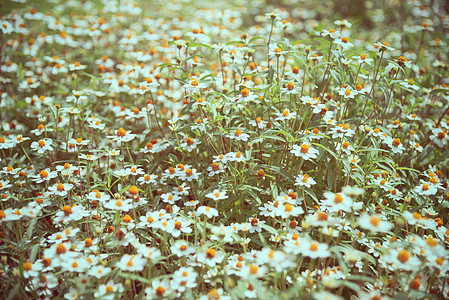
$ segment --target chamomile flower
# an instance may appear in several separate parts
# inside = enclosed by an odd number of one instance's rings
[[[108,274],[113,270],[111,268],[102,266],[103,265],[94,265],[96,266],[92,266],[88,271],[87,274],[94,277],[98,279],[102,278],[109,275]]]
[[[438,191],[438,187],[435,185],[425,181],[421,180],[419,185],[414,188],[414,191],[419,195],[424,196],[428,196],[435,195]]]
[[[207,218],[218,217],[218,211],[215,209],[211,207],[207,206],[200,206],[199,208],[198,206],[197,213],[199,215],[205,215]]]
[[[186,180],[190,182],[191,181],[200,179],[196,169],[194,168],[188,168],[178,176],[182,180]]]
[[[34,175],[29,176],[35,179],[33,180],[37,183],[40,183],[49,181],[58,176],[57,172],[56,171],[52,171],[48,168],[45,169],[40,171],[39,174],[35,175]]]
[[[70,71],[74,71],[86,69],[85,68],[88,66],[84,65],[80,64],[82,63],[76,62],[72,64],[71,64],[68,66]]]
[[[348,37],[344,36],[340,38],[335,40],[334,42],[335,44],[340,46],[343,51],[347,50],[355,46],[350,42]]]
[[[124,254],[121,258],[119,262],[115,265],[118,268],[123,271],[135,272],[139,272],[143,270],[147,262],[147,259],[146,259],[140,255],[136,255]]]
[[[189,220],[182,218],[178,218],[176,219],[172,219],[168,221],[167,230],[173,237],[178,237],[182,234],[192,233],[192,228],[188,227],[192,224]]]
[[[209,266],[210,267],[214,267],[222,262],[224,258],[224,254],[222,251],[213,249],[214,248],[209,248],[201,251],[196,254],[196,260],[201,263]]]
[[[35,151],[40,154],[42,154],[46,152],[47,151],[52,151],[53,149],[53,147],[51,147],[52,141],[51,139],[42,139],[37,142],[32,142],[31,147],[31,149]]]
[[[145,174],[137,179],[137,183],[138,182],[142,185],[146,184],[147,185],[156,184],[156,180],[158,177],[157,175],[151,174]]]
[[[351,212],[352,210],[353,205],[353,201],[350,197],[343,193],[334,193],[327,191],[326,190],[323,194],[325,198],[325,199],[321,201],[321,205],[322,205],[327,208],[330,212],[337,212],[341,210],[347,212]]]
[[[249,135],[245,133],[241,133],[243,132],[239,129],[237,129],[233,132],[232,132],[226,136],[232,139],[234,139],[238,141],[248,141]]]
[[[202,143],[198,140],[199,139],[187,137],[184,142],[180,144],[180,146],[182,149],[187,151],[190,152],[196,148],[197,148],[198,145]]]
[[[267,126],[268,122],[261,119],[261,117],[257,117],[256,120],[253,120],[249,121],[249,124],[253,126],[257,127],[261,130],[264,130]]]
[[[398,138],[394,139],[390,138],[387,138],[385,141],[391,149],[393,153],[397,153],[401,154],[405,149],[405,148],[402,144],[400,139]]]
[[[209,198],[216,201],[221,200],[227,199],[228,197],[226,193],[226,191],[221,191],[217,189],[216,189],[212,191],[214,192],[209,193],[204,196],[207,198]]]
[[[200,83],[198,78],[197,78],[194,77],[190,78],[188,83],[187,83],[183,86],[186,90],[187,92],[194,93],[198,93],[199,91],[204,89],[208,87],[207,86],[205,83]]]
[[[72,184],[66,183],[62,183],[60,182],[49,187],[48,189],[50,193],[63,197],[67,195],[67,192],[71,190],[72,189],[74,185]]]
[[[107,138],[109,138],[113,140],[115,142],[128,142],[134,139],[136,136],[135,134],[131,134],[132,131],[127,131],[120,127],[119,129],[115,131],[115,135],[111,136],[107,136]]]
[[[368,57],[366,53],[363,53],[359,56],[354,56],[353,59],[356,59],[359,64],[361,64],[365,63],[369,65],[373,62],[373,59]]]
[[[295,180],[295,185],[302,186],[309,188],[313,185],[317,184],[316,183],[314,179],[307,174],[302,174],[304,175],[298,175]]]
[[[162,280],[158,279],[155,279],[151,281],[151,287],[147,287],[145,290],[146,299],[159,299],[163,297],[169,297],[174,291],[170,282],[167,278]]]
[[[212,165],[207,168],[208,173],[209,171],[208,175],[211,177],[217,174],[223,173],[225,170],[222,163],[220,162],[213,162]]]
[[[198,273],[194,271],[195,270],[191,267],[182,267],[173,273],[173,279],[171,283],[175,286],[178,291],[182,293],[188,289],[192,289],[196,287],[197,286],[196,279],[198,275]]]
[[[274,119],[279,121],[284,120],[289,120],[296,117],[296,113],[294,112],[290,112],[290,110],[288,109],[284,109],[283,111],[276,114],[277,117]]]
[[[132,200],[128,199],[111,199],[104,204],[104,207],[108,209],[120,211],[128,211],[133,208]]]
[[[328,249],[329,248],[328,244],[324,243],[321,243],[317,241],[309,240],[303,240],[300,247],[301,247],[301,251],[302,255],[310,257],[312,259],[329,257],[331,254]]]
[[[364,214],[358,219],[358,223],[361,228],[368,230],[372,232],[386,232],[390,230],[393,226],[393,224],[389,222],[384,220],[378,215],[372,215]]]
[[[32,133],[36,135],[37,136],[39,136],[46,132],[52,132],[53,130],[53,129],[45,127],[43,124],[39,124],[37,128],[33,130],[29,131]]]
[[[105,299],[110,300],[117,298],[117,295],[119,295],[124,292],[124,287],[122,283],[114,283],[114,281],[113,280],[109,280],[106,284],[102,284],[98,287],[98,291],[94,293],[94,297],[101,299]]]
[[[81,159],[88,161],[94,161],[98,159],[99,157],[95,155],[87,154],[82,154],[78,157]]]
[[[234,162],[243,162],[247,161],[247,158],[239,151],[237,152],[231,152],[227,153],[225,157],[227,161]]]
[[[444,147],[448,144],[449,138],[449,137],[446,130],[443,128],[433,128],[432,131],[432,135],[430,135],[430,139],[438,146],[440,147]]]
[[[296,156],[299,157],[303,158],[305,160],[311,160],[317,158],[318,150],[317,150],[313,148],[307,143],[303,143],[302,145],[293,145],[293,149],[290,152]]]

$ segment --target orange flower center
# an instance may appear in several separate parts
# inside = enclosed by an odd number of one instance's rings
[[[175,229],[180,230],[182,225],[183,224],[179,221],[176,221],[174,225]]]
[[[118,129],[116,135],[120,137],[124,137],[126,134],[126,132],[122,127]]]
[[[302,144],[300,147],[300,152],[304,154],[307,154],[309,152],[309,148],[311,148],[306,144]]]
[[[64,206],[63,209],[62,209],[65,215],[68,216],[71,214],[72,214],[72,208],[69,206]]]
[[[62,183],[58,183],[56,188],[58,192],[61,192],[65,190],[64,185]]]
[[[410,254],[407,250],[404,249],[400,251],[399,252],[397,256],[397,258],[400,262],[405,263],[409,260],[411,255]]]
[[[234,134],[236,134],[234,135],[238,137],[241,136],[242,133],[240,129],[236,129],[238,130],[235,130]]]
[[[342,198],[341,194],[337,193],[336,195],[335,193],[334,199],[334,203],[338,204],[343,202],[343,196]]]
[[[58,244],[56,248],[56,253],[60,255],[61,254],[67,253],[66,252],[67,250],[65,246],[61,243],[62,244]]]
[[[313,241],[310,245],[309,250],[314,251],[318,251],[318,244],[314,242]]]
[[[135,195],[139,194],[139,191],[137,187],[133,185],[133,186],[130,187],[128,191],[130,194]]]
[[[398,147],[401,143],[400,139],[398,138],[396,139],[394,139],[392,143],[392,144],[394,147]]]
[[[28,271],[32,270],[32,264],[29,262],[27,262],[23,264],[23,267],[24,271]]]
[[[210,248],[206,251],[206,257],[211,259],[215,257],[216,253],[216,251],[214,249]]]
[[[370,219],[370,225],[371,223],[374,227],[378,227],[380,223],[381,219],[376,216],[371,216]]]

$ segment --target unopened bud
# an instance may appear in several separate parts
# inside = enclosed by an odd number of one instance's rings
[[[307,230],[309,228],[309,224],[303,220],[301,223],[301,226],[303,230]]]

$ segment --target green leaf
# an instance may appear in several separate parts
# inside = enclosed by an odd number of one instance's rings
[[[188,48],[197,47],[204,47],[210,49],[211,49],[213,48],[209,45],[201,43],[193,42],[195,43],[190,43],[188,44]]]
[[[241,44],[244,42],[240,41],[231,41],[225,44],[228,45],[234,45]]]
[[[24,101],[17,101],[14,106],[14,108],[18,108],[19,109],[24,108],[30,105],[28,104],[30,103],[28,103]]]
[[[204,55],[196,54],[194,55],[192,55],[185,59],[180,63],[181,65],[188,61],[188,60],[192,59],[196,57],[204,57]]]
[[[262,168],[264,168],[272,170],[278,173],[284,177],[286,179],[294,183],[295,179],[293,175],[289,173],[285,170],[280,167],[271,165],[258,165]]]
[[[278,235],[278,231],[274,228],[268,225],[264,224],[259,224],[260,228],[261,227],[270,233],[274,235]]]
[[[30,261],[33,262],[34,262],[38,251],[39,247],[40,244],[35,244],[37,245],[34,245],[31,251],[30,257]]]
[[[330,153],[336,160],[338,156],[337,155],[337,154],[323,145],[318,143],[311,143],[312,145],[317,146],[323,149],[329,153]]]
[[[449,150],[447,150],[444,152],[443,153],[438,160],[437,163],[438,164],[444,161],[449,155]]]
[[[449,88],[436,88],[438,89],[434,89],[428,94],[432,94],[431,95],[433,94],[440,93],[449,93]]]
[[[277,140],[282,142],[286,142],[284,141],[286,140],[278,136],[270,135],[263,135],[265,136],[261,136],[251,141],[251,145],[252,145],[259,142],[263,142],[265,140],[270,139]]]
[[[118,275],[124,278],[130,279],[132,280],[136,280],[143,283],[149,284],[151,282],[148,279],[133,273],[129,273],[119,272]]]
[[[273,81],[273,77],[275,73],[275,71],[273,67],[271,66],[270,66],[267,77],[268,82],[271,83]]]
[[[308,195],[312,197],[313,200],[317,203],[318,203],[318,199],[314,191],[312,190],[314,189],[306,188],[304,190]]]
[[[128,190],[130,190],[128,189],[132,186],[131,185],[127,185],[127,186],[121,189],[120,190],[120,194],[121,194],[127,191]]]
[[[257,36],[252,38],[248,41],[248,44],[251,44],[257,40],[261,39],[265,39],[265,38],[261,36]]]
[[[15,285],[13,289],[12,289],[8,295],[9,296],[5,299],[10,300],[15,299],[15,297],[21,285],[21,283],[19,283]]]

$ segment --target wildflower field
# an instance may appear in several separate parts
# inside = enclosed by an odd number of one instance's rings
[[[181,1],[86,0],[2,1],[0,27],[0,294],[3,299],[353,299],[449,299],[449,73],[448,66],[449,5],[444,1],[416,0],[340,1]]]

